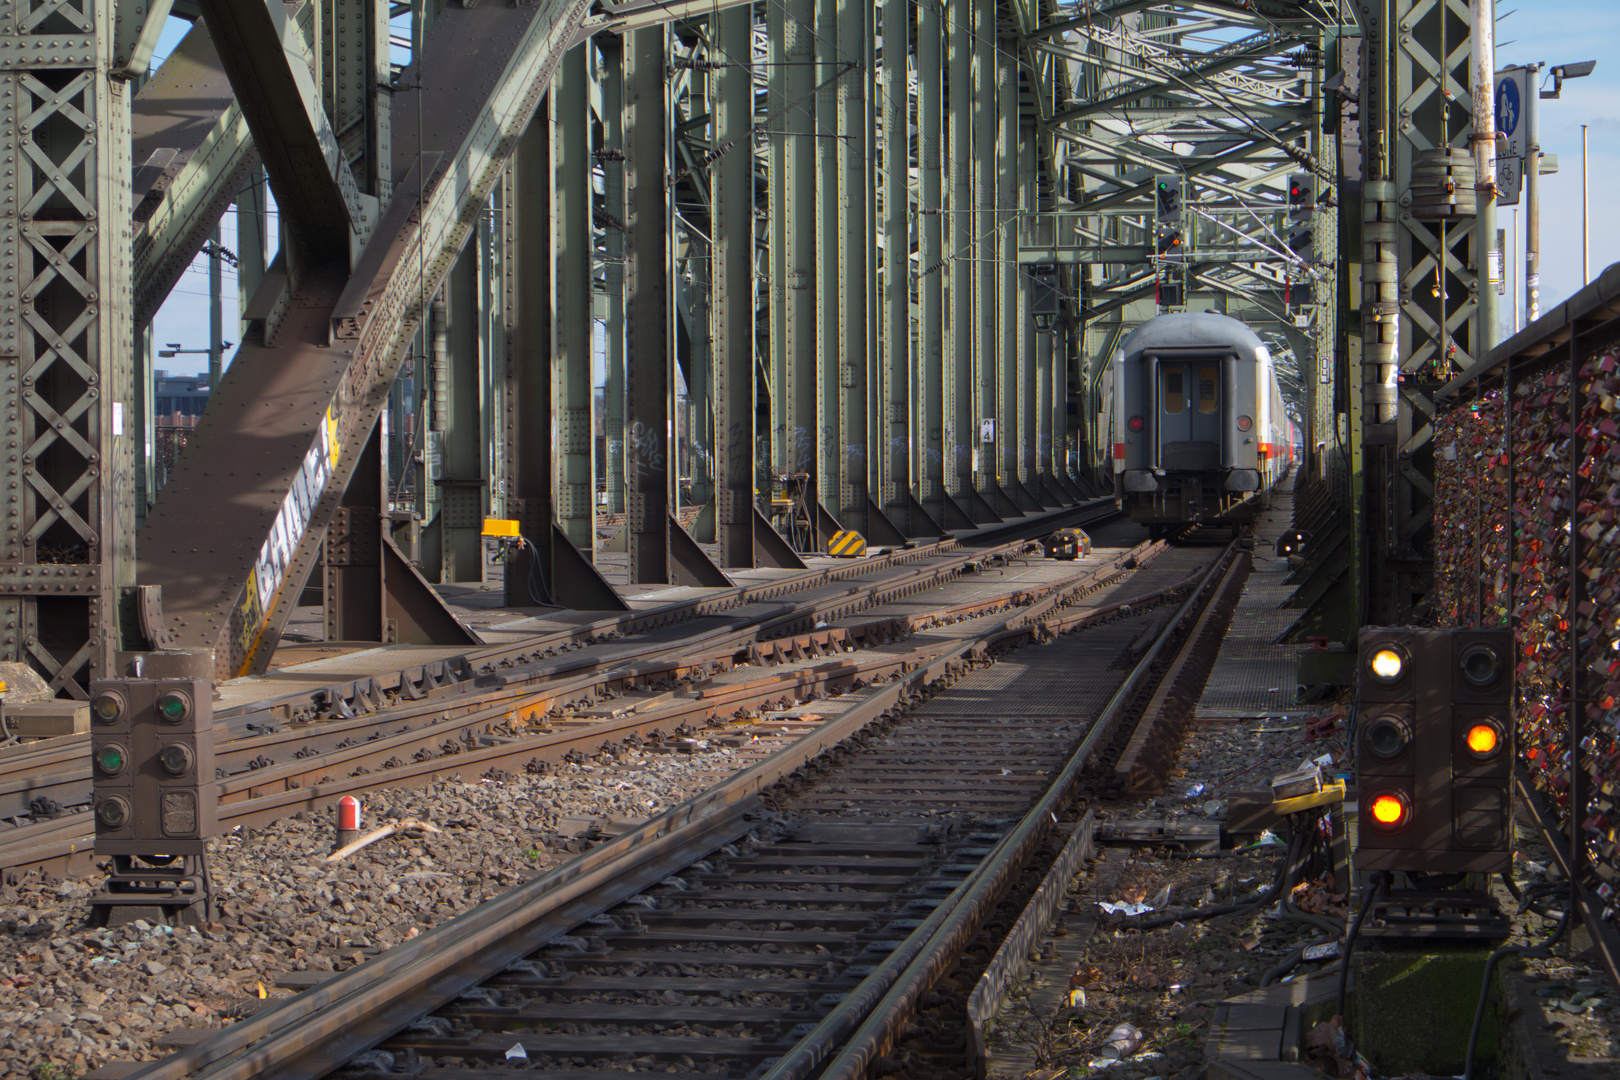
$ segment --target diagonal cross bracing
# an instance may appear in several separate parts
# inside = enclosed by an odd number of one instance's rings
[[[584,0],[540,6],[448,8],[426,36],[424,54],[393,102],[394,195],[351,273],[312,274],[287,300],[279,319],[267,320],[263,342],[246,344],[228,372],[174,477],[157,502],[140,538],[142,582],[165,585],[166,611],[182,644],[216,649],[217,670],[231,675],[263,666],[318,552],[321,538],[357,457],[356,441],[374,425],[423,308],[459,251],[589,6]],[[424,142],[416,145],[419,99]]]

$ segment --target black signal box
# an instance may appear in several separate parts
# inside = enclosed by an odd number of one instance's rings
[[[206,840],[218,830],[211,683],[203,678],[105,679],[92,684],[90,705],[96,855],[175,856],[204,854]]]
[[[1357,720],[1353,743],[1359,807],[1356,869],[1430,873],[1492,873],[1509,871],[1512,862],[1513,638],[1509,629],[1459,629],[1367,628],[1359,640]]]

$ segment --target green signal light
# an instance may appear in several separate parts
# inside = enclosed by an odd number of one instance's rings
[[[124,769],[127,763],[127,757],[122,747],[115,745],[108,745],[101,748],[96,755],[96,766],[100,771],[109,776],[118,774]]]
[[[178,744],[171,744],[163,748],[159,755],[160,764],[166,772],[175,777],[183,776],[190,770],[192,763],[192,756],[190,752],[185,746]]]
[[[160,699],[157,706],[161,718],[167,722],[176,723],[184,719],[190,710],[190,702],[184,695],[171,692]]]

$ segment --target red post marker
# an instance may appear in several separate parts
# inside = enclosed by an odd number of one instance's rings
[[[334,850],[344,847],[359,837],[361,821],[361,804],[359,799],[353,796],[344,796],[337,803],[338,820],[336,844]]]

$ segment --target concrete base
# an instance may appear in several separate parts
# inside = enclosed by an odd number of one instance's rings
[[[1208,1080],[1322,1080],[1322,1074],[1299,1061],[1299,1050],[1305,1031],[1332,1015],[1337,993],[1337,974],[1329,973],[1256,990],[1228,999],[1218,1005],[1211,1020],[1204,1050],[1208,1059]]]
[[[1357,991],[1350,1005],[1352,1035],[1358,1050],[1368,1058],[1376,1075],[1393,1076],[1422,1073],[1434,1076],[1460,1075],[1465,1065],[1467,1044],[1490,946],[1453,948],[1443,951],[1393,950],[1381,952],[1357,952],[1351,963]],[[1495,1010],[1487,1008],[1476,1051],[1476,1064],[1494,1062],[1499,1055],[1500,1033]]]

